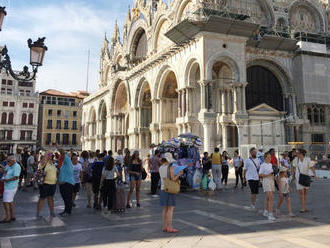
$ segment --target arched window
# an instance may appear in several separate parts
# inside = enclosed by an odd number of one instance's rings
[[[31,112],[28,117],[28,125],[33,125],[33,115]]]
[[[24,113],[22,114],[21,123],[22,125],[26,125],[27,117],[28,116]]]
[[[308,119],[310,122],[311,125],[313,123],[312,116],[312,112],[311,108],[308,108],[307,111],[307,115]]]
[[[283,102],[283,98],[282,89],[278,79],[271,71],[261,66],[252,66],[247,69],[247,73],[248,85],[246,88],[246,105],[248,110],[254,107],[264,103],[280,111],[284,111]]]
[[[6,124],[7,120],[7,113],[3,112],[5,113],[2,113],[1,118],[1,124]]]
[[[144,29],[139,29],[136,34],[135,37],[133,44],[133,54],[136,59],[145,59],[147,55],[148,48],[147,45],[147,38]]]
[[[12,113],[10,113],[8,119],[8,124],[13,124],[14,114]]]
[[[323,108],[321,108],[320,111],[320,120],[321,124],[324,124],[325,122],[325,112]]]
[[[320,118],[319,113],[319,109],[318,108],[314,108],[313,111],[314,118],[313,116],[314,120],[314,123],[317,124],[321,123],[320,122],[319,116]]]

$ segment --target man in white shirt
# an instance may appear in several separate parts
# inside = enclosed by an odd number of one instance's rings
[[[122,154],[122,150],[118,150],[118,154],[115,160],[116,165],[119,175],[120,173],[121,178],[122,178],[123,162],[123,158],[124,158]]]
[[[251,209],[255,209],[256,207],[256,197],[259,192],[259,176],[260,162],[256,155],[257,155],[257,151],[254,147],[250,149],[250,157],[245,160],[244,165],[244,181],[248,181],[249,186],[251,191]]]

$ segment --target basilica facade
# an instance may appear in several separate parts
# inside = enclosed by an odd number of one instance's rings
[[[312,142],[327,143],[330,135],[330,8],[328,0],[176,0],[169,1],[154,0],[135,0],[132,7],[128,9],[125,26],[120,30],[117,23],[110,41],[105,36],[100,56],[100,71],[99,90],[83,100],[82,141],[83,149],[93,150],[104,149],[116,151],[123,148],[138,149],[147,149],[152,143],[157,144],[183,133],[190,132],[201,137],[205,151],[211,151],[216,145],[225,149],[250,144],[263,146],[293,142]]]

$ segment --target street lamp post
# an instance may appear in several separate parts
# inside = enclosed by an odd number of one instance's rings
[[[38,40],[34,42],[30,39],[27,42],[30,49],[30,63],[32,67],[32,73],[29,72],[28,66],[24,66],[22,72],[15,73],[12,68],[10,58],[8,54],[8,50],[5,45],[0,52],[1,57],[0,66],[0,73],[4,69],[6,73],[11,75],[15,79],[21,81],[30,81],[35,79],[37,71],[39,66],[42,66],[43,59],[46,52],[48,48],[44,44],[45,37],[41,38],[38,38]],[[1,30],[3,21],[6,14],[5,7],[0,7],[0,32]]]

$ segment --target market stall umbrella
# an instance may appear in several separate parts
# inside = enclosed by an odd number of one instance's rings
[[[185,133],[180,135],[179,134],[179,138],[196,139],[199,138],[199,137],[191,133]]]

